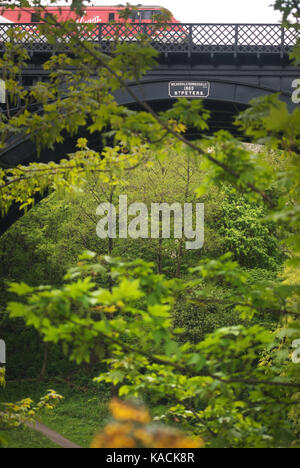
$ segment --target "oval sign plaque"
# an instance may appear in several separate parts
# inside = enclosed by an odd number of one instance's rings
[[[210,82],[200,81],[194,82],[190,81],[186,82],[177,81],[177,82],[174,81],[169,83],[169,96],[173,98],[185,97],[186,98],[205,98],[209,97],[210,89]]]

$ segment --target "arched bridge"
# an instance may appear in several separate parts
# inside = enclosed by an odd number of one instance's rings
[[[295,106],[291,98],[293,90],[292,84],[295,79],[300,78],[300,67],[293,67],[288,57],[297,39],[296,30],[283,28],[276,24],[169,24],[164,28],[159,28],[154,24],[133,24],[125,28],[123,24],[108,24],[97,24],[87,31],[82,27],[82,38],[97,44],[100,50],[108,54],[112,51],[115,38],[128,43],[135,42],[141,37],[148,37],[152,45],[159,53],[159,62],[156,68],[147,73],[140,83],[129,83],[131,88],[140,100],[149,102],[155,110],[161,110],[171,106],[177,98],[204,99],[212,114],[210,125],[212,130],[232,128],[232,122],[239,111],[245,109],[251,100],[266,94],[279,93],[282,100],[286,102],[291,111]],[[40,34],[38,24],[22,24],[17,27],[23,33],[18,40],[28,49],[31,59],[29,66],[21,73],[24,86],[30,86],[39,79],[47,80],[47,74],[41,65],[48,56],[56,52],[67,52],[68,37],[52,45]],[[0,165],[13,165],[36,160],[36,149],[30,139],[18,138],[11,140],[5,149],[0,151]],[[54,151],[46,150],[41,155],[41,161],[57,160],[73,150],[76,138],[66,138],[64,144],[58,145]],[[16,25],[0,25],[0,54],[4,52],[9,36],[9,29]],[[116,92],[116,99],[121,105],[137,106],[133,98],[127,92]],[[4,231],[16,218],[16,211],[0,224],[0,233]]]

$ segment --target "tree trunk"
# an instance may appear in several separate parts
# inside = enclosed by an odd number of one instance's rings
[[[177,257],[177,263],[175,276],[176,278],[180,278],[181,274],[181,269],[183,254],[183,245],[184,239],[180,239],[178,248]]]
[[[42,368],[40,374],[40,378],[42,381],[45,377],[47,368],[48,356],[48,343],[45,343],[44,346],[44,354]]]

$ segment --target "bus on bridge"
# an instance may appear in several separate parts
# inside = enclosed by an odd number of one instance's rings
[[[55,16],[59,21],[74,20],[79,23],[101,23],[120,22],[124,21],[120,15],[121,12],[125,10],[125,7],[117,6],[97,6],[85,7],[82,16],[78,16],[75,11],[73,11],[68,7],[48,7],[37,14],[36,10],[32,9],[3,9],[0,13],[0,23],[4,23],[9,22],[17,24],[32,23],[38,23],[50,16]],[[161,14],[166,13],[168,18],[168,22],[173,23],[179,23],[168,10],[159,6],[142,6],[131,12],[129,20],[130,23],[144,23],[144,24],[156,22]]]
[[[101,40],[111,40],[116,37],[116,31],[113,26],[117,25],[117,30],[118,38],[122,40],[136,41],[141,34],[148,35],[150,30],[151,39],[163,42],[178,42],[183,43],[187,38],[187,32],[178,20],[175,19],[170,11],[160,6],[141,6],[129,12],[129,18],[125,20],[121,13],[124,12],[126,7],[118,6],[85,7],[81,16],[68,7],[52,6],[38,11],[30,8],[26,9],[14,8],[16,9],[4,9],[0,10],[0,42],[4,43],[8,39],[7,32],[9,27],[18,26],[19,30],[27,33],[23,42],[30,40],[40,41],[44,42],[45,38],[40,35],[38,25],[43,22],[50,21],[52,16],[59,24],[71,20],[75,21],[80,25],[95,25],[95,31],[88,35],[82,34],[82,39],[98,41],[99,37],[99,28],[101,28]],[[161,32],[161,28],[158,26],[164,23],[164,33]],[[129,28],[125,26],[125,21]]]

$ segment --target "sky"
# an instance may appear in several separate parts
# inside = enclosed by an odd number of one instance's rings
[[[168,8],[173,14],[178,21],[189,23],[276,23],[280,21],[280,15],[274,11],[272,5],[276,0],[135,0],[131,0],[130,4],[157,5]],[[92,0],[91,4],[102,6],[107,5],[125,4],[128,0]],[[57,4],[66,4],[65,1],[58,1]]]

